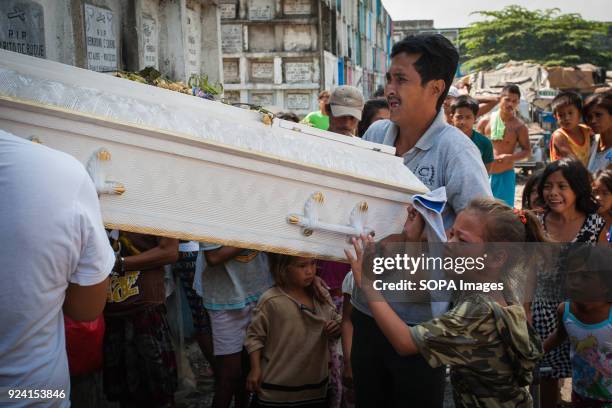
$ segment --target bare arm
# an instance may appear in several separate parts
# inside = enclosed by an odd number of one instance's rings
[[[609,229],[609,224],[606,224],[602,230],[599,235],[598,242],[607,243],[608,243],[607,236],[607,232]]]
[[[484,115],[491,111],[499,102],[499,96],[479,96],[475,98],[479,104],[479,109],[477,113],[477,117]]]
[[[564,326],[563,321],[563,317],[565,304],[561,303],[557,309],[557,327],[555,331],[545,340],[543,346],[546,353],[562,344],[567,337],[567,333]]]
[[[176,262],[178,258],[178,247],[179,243],[178,239],[168,238],[163,237],[159,239],[158,246],[136,255],[125,257],[125,270],[131,271],[138,270],[144,270],[158,268],[162,266]]]
[[[532,312],[531,307],[532,302],[525,302],[523,305],[523,306],[527,320],[530,324],[533,324]]]
[[[492,163],[493,162],[485,164],[485,168],[487,172],[487,174],[490,174],[491,173]]]
[[[342,337],[342,344],[343,354],[345,357],[345,362],[350,359],[352,347],[353,326],[351,321],[352,305],[350,302],[350,298],[351,298],[348,294],[344,294],[344,298],[342,308],[342,321],[341,325]]]
[[[64,314],[73,319],[79,321],[93,321],[102,313],[106,302],[109,279],[107,278],[97,284],[89,286],[81,286],[73,283],[69,283],[66,294],[63,306]]]
[[[261,366],[261,348],[250,353],[249,357],[251,369],[247,377],[246,385],[247,391],[259,393],[261,390],[262,377]]]
[[[233,247],[228,246],[224,246],[217,249],[203,252],[206,258],[207,265],[214,266],[225,263],[227,261],[232,259],[241,253],[244,249]]]
[[[566,139],[562,134],[557,131],[554,131],[552,137],[552,141],[553,145],[558,157],[569,157],[576,158],[572,151],[570,146]]]
[[[488,136],[490,136],[490,132],[487,132],[487,127],[489,123],[490,119],[488,118],[482,118],[477,125],[477,131],[482,134]]]
[[[523,125],[518,131],[519,135],[518,136],[518,142],[522,149],[521,151],[516,153],[512,154],[512,161],[518,161],[528,157],[531,155],[531,149],[527,127]]]
[[[343,363],[344,367],[342,376],[343,384],[348,387],[352,387],[353,378],[352,373],[352,367],[350,361],[352,348],[353,326],[351,319],[352,307],[350,301],[350,297],[348,294],[344,294],[344,298],[342,308],[342,313],[341,334],[343,358]]]

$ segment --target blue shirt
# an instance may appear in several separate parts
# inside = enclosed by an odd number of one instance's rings
[[[403,155],[404,163],[431,191],[441,187],[446,187],[447,205],[443,215],[445,228],[449,229],[453,225],[456,214],[465,208],[472,199],[482,197],[492,197],[488,175],[483,163],[480,152],[474,143],[457,128],[446,123],[441,109],[428,129],[421,137],[413,148]],[[394,146],[400,129],[391,120],[380,120],[373,123],[363,137],[364,140]]]
[[[421,137],[413,148],[403,155],[404,163],[430,190],[445,187],[448,202],[443,213],[444,228],[448,229],[453,225],[456,214],[466,208],[471,200],[480,197],[492,197],[488,176],[479,151],[475,144],[458,129],[446,123],[441,109],[428,129]],[[431,303],[390,302],[390,305],[407,324],[417,324],[432,319]],[[394,146],[400,129],[390,120],[379,120],[371,125],[363,137],[364,140]],[[359,311],[371,316],[365,296],[359,289],[355,287],[352,298],[352,304]]]

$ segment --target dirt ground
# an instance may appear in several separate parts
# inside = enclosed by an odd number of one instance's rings
[[[202,375],[206,372],[208,365],[202,355],[196,342],[194,341],[188,341],[186,345],[186,352],[190,365],[191,369],[196,380],[195,388],[192,384],[183,384],[182,388],[175,394],[177,408],[209,408],[212,406],[213,388],[213,378]],[[452,388],[449,381],[449,377],[447,375],[447,385],[445,391],[445,397],[444,408],[454,408],[455,406],[452,397]],[[562,398],[563,402],[569,402],[571,399],[571,378],[564,381],[562,392]]]

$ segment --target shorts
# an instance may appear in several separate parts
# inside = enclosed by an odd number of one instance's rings
[[[240,353],[243,349],[247,329],[251,321],[252,315],[252,311],[257,304],[253,302],[246,305],[244,308],[231,310],[208,310],[211,321],[214,353],[215,356],[219,356]]]
[[[177,388],[177,365],[164,305],[158,305],[124,316],[105,316],[106,328],[104,340],[104,364],[103,381],[104,391],[109,401],[118,401],[142,406],[159,407],[170,407],[174,405],[174,393]]]
[[[193,288],[194,279],[196,267],[197,252],[181,252],[179,260],[174,264],[174,272],[179,276],[191,311],[194,330],[197,333],[206,334],[211,335],[211,330],[210,319],[206,310],[203,304],[203,300]]]
[[[516,175],[514,169],[510,169],[510,170],[500,173],[490,175],[490,179],[492,192],[495,198],[504,201],[508,205],[513,208],[515,203]]]

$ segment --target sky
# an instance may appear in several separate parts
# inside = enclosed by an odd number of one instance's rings
[[[612,21],[612,0],[381,0],[393,20],[434,20],[434,28],[449,28],[464,27],[479,19],[479,15],[470,16],[471,12],[482,10],[498,10],[508,5],[514,4],[533,9],[559,8],[562,13],[580,13],[585,20]]]

